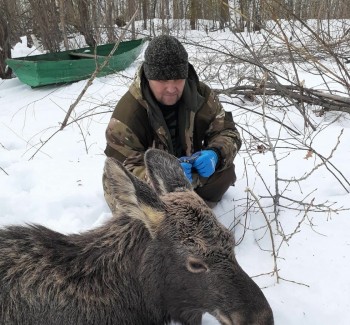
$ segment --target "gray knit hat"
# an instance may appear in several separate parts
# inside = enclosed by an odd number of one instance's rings
[[[166,35],[162,35],[156,37],[151,40],[145,52],[144,71],[146,78],[152,80],[165,80],[186,79],[188,76],[188,54],[182,44],[174,37]]]

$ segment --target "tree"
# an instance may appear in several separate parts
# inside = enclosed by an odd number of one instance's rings
[[[106,13],[106,20],[107,34],[108,42],[111,43],[113,42],[115,38],[114,35],[114,27],[113,29],[114,23],[114,19],[113,15],[114,9],[114,1],[112,0],[107,0],[106,4],[107,8]]]
[[[6,64],[5,62],[7,58],[11,58],[11,52],[10,39],[7,19],[2,9],[0,7],[0,78],[5,79],[10,78],[12,72],[11,69],[6,69]]]
[[[149,4],[149,0],[139,0],[141,1],[142,15],[143,25],[143,29],[146,30],[147,28],[147,21],[149,17],[148,18]]]
[[[60,19],[59,11],[55,0],[28,0],[30,4],[34,21],[35,21],[38,35],[45,49],[51,52],[56,52],[60,51],[60,44],[62,40],[62,35],[61,31],[59,27]]]
[[[78,0],[77,3],[78,7],[79,21],[79,30],[85,38],[86,43],[90,46],[94,46],[96,45],[96,41],[94,37],[93,31],[91,26],[93,26],[92,21],[90,17],[89,6],[89,2],[86,0]]]
[[[63,37],[65,49],[67,50],[69,49],[69,45],[67,37],[66,28],[65,14],[66,10],[65,4],[65,0],[60,0],[59,4],[60,20],[60,25]]]
[[[191,0],[190,3],[190,25],[192,30],[195,30],[196,28],[197,21],[198,17],[198,1],[200,0]]]
[[[221,29],[225,27],[225,26],[230,20],[229,7],[228,0],[219,0],[220,4],[220,27]]]

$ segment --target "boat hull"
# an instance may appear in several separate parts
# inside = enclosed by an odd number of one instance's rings
[[[36,87],[53,84],[67,83],[87,79],[95,72],[96,66],[102,64],[113,48],[115,44],[110,44],[102,45],[95,47],[89,47],[68,51],[16,58],[6,60],[6,62],[20,80],[32,87]],[[109,60],[107,64],[97,75],[99,77],[121,71],[128,67],[139,55],[142,49],[144,39],[121,42],[114,54]]]

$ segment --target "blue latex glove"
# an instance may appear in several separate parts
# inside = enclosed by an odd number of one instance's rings
[[[191,184],[192,182],[192,164],[188,162],[180,162],[180,164],[183,170],[185,175],[190,182]]]
[[[193,164],[192,165],[197,171],[200,176],[205,177],[210,177],[215,171],[216,166],[218,161],[218,157],[215,151],[208,149],[209,150],[204,150],[200,152],[200,156],[194,160]],[[194,153],[194,155],[198,154],[199,153]]]

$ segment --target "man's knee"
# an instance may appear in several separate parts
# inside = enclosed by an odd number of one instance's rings
[[[195,190],[199,196],[200,196],[205,200],[213,202],[219,202],[226,191],[227,191],[230,186],[234,185],[236,179],[235,168],[233,164],[232,166],[222,171],[214,173],[211,177],[203,181],[202,186],[197,187]]]

